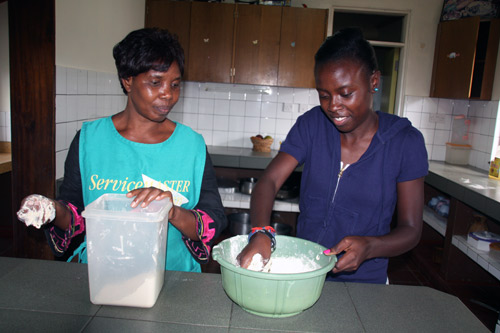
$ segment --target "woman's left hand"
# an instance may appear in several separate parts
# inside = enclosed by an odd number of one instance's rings
[[[135,197],[131,204],[131,207],[134,208],[138,207],[139,205],[144,208],[148,206],[152,201],[157,200],[161,200],[169,197],[171,202],[173,201],[172,193],[168,191],[164,191],[160,189],[153,187],[148,187],[146,188],[141,188],[133,190],[127,193],[127,197],[131,198]],[[175,205],[173,205],[169,212],[169,220],[174,216]]]
[[[339,259],[332,271],[334,273],[338,273],[344,271],[353,271],[357,270],[362,263],[367,259],[370,251],[370,240],[368,237],[354,236],[350,236],[343,238],[340,242],[330,249],[330,252],[326,255],[336,255],[344,252],[343,256]]]

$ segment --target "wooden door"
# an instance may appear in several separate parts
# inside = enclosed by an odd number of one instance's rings
[[[480,18],[476,16],[464,19],[441,22],[438,27],[436,42],[435,54],[431,87],[431,97],[437,97],[455,99],[465,99],[469,98],[474,62],[475,52],[479,29]]]
[[[235,31],[234,72],[234,83],[269,85],[277,85],[280,40],[281,20],[282,6],[260,6],[238,5]]]
[[[12,160],[12,211],[17,211],[23,198],[29,194],[36,193],[54,198],[55,194],[55,0],[17,0],[8,2],[9,30],[9,44],[12,140],[11,144]],[[15,214],[12,214],[14,218],[13,222],[14,236],[14,256],[20,257],[52,259],[53,257],[45,238],[43,231],[32,227],[27,228],[24,224],[18,221]]]
[[[184,76],[187,77],[187,63],[189,60],[189,44],[190,26],[191,6],[191,2],[185,2],[166,0],[146,0],[145,27],[156,27],[169,30],[169,31],[177,36],[185,54],[185,71]]]
[[[193,2],[191,10],[191,28],[189,50],[191,57],[188,62],[188,76],[185,78],[191,81],[205,81],[225,83],[230,83],[231,79],[231,72],[233,43],[234,21],[234,14],[235,4],[230,4],[199,2]]]
[[[314,66],[314,56],[317,50],[324,40],[327,32],[327,22],[328,12],[324,9],[307,9],[296,7],[283,7],[281,26],[280,57],[279,60],[278,85],[281,86],[315,88],[314,74],[313,72]]]

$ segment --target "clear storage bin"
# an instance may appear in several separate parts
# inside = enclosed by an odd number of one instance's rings
[[[469,164],[470,151],[472,147],[469,145],[461,145],[447,142],[446,145],[446,149],[445,162],[451,164],[461,165],[465,165]]]
[[[133,198],[127,198],[125,194],[104,194],[86,207],[82,214],[86,219],[86,230],[90,299],[93,304],[128,306],[149,308],[154,305],[164,282],[165,263],[168,225],[168,213],[172,206],[170,200],[154,201],[144,208],[139,207],[135,208],[129,207]]]

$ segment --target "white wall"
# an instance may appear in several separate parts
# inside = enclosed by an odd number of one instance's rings
[[[144,27],[145,0],[56,0],[56,65],[105,72],[115,73],[116,71],[112,54],[112,47],[126,36],[131,31]]]
[[[0,3],[0,141],[10,141],[10,84],[9,53],[8,6],[8,2]]]

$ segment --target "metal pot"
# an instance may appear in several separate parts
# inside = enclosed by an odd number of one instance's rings
[[[241,212],[237,213],[234,213],[227,216],[229,223],[229,228],[231,235],[247,235],[251,230],[250,214],[247,212]],[[277,222],[273,222],[270,224],[276,231],[276,235],[291,235],[292,227],[287,224]]]
[[[285,184],[278,190],[278,191],[275,198],[281,200],[285,200],[295,198],[299,195],[299,187],[297,186],[292,186]]]
[[[243,178],[239,180],[239,189],[241,193],[246,194],[251,194],[257,182],[257,178],[251,177],[249,178]]]
[[[244,235],[248,234],[251,230],[250,216],[249,213],[245,212],[241,212],[237,213],[234,213],[227,216],[229,223],[229,228],[231,235]]]

